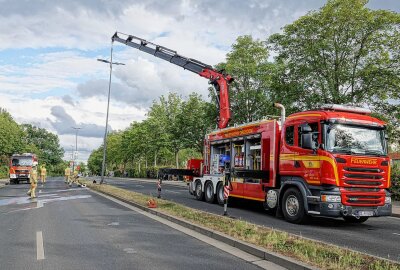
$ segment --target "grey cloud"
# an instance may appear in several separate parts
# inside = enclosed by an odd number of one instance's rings
[[[71,135],[75,134],[75,130],[71,127],[78,127],[83,128],[79,132],[79,136],[86,137],[95,137],[100,138],[104,136],[104,127],[94,124],[86,124],[78,123],[68,114],[66,112],[64,108],[60,106],[55,106],[51,108],[51,113],[56,119],[56,121],[50,121],[52,125],[59,135],[73,134]],[[112,131],[111,127],[109,127],[109,130]]]
[[[68,95],[66,95],[62,97],[62,99],[65,103],[70,105],[75,106],[75,105],[74,101],[72,97]]]
[[[149,106],[155,98],[156,99],[161,94],[154,91],[147,91],[139,87],[139,84],[130,87],[120,83],[112,83],[111,88],[111,99],[126,103],[134,106],[140,108],[145,108]],[[78,85],[77,89],[80,96],[85,97],[107,97],[108,91],[108,80],[91,80],[79,85]]]

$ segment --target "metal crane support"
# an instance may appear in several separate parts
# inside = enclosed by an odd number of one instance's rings
[[[112,37],[112,42],[116,41],[126,45],[137,49],[174,64],[199,75],[202,77],[209,79],[209,83],[213,85],[217,94],[217,104],[219,111],[218,128],[226,128],[231,117],[229,98],[229,84],[234,80],[231,76],[218,71],[211,66],[194,59],[188,58],[180,55],[175,51],[134,36],[116,32]],[[123,38],[119,36],[125,36]]]

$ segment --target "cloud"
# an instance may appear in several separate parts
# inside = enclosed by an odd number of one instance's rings
[[[74,101],[72,97],[68,95],[64,95],[62,98],[63,101],[67,104],[72,105],[70,106],[75,106],[75,105]]]
[[[54,122],[49,120],[56,131],[59,135],[74,134],[76,131],[71,127],[77,127],[81,128],[79,131],[79,136],[88,137],[95,137],[99,138],[104,136],[104,127],[93,124],[88,124],[82,123],[78,124],[69,114],[67,114],[64,108],[60,106],[55,106],[51,108],[51,114],[57,119]],[[111,127],[109,127],[109,131],[113,131]]]
[[[111,84],[111,99],[119,101],[140,108],[146,108],[150,106],[153,100],[157,100],[162,95],[166,95],[170,92],[177,92],[185,96],[189,95],[192,92],[197,92],[203,95],[203,97],[207,97],[208,91],[208,81],[196,74],[186,71],[179,67],[175,67],[169,63],[165,63],[161,61],[153,62],[141,57],[135,59],[126,61],[126,66],[120,67],[114,73],[118,81]],[[78,85],[77,89],[78,93],[81,97],[106,97],[108,94],[108,80],[100,79],[95,79],[84,82]]]

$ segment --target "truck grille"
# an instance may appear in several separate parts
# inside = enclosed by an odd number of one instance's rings
[[[380,206],[384,205],[385,201],[385,193],[383,189],[379,192],[374,192],[371,194],[372,192],[367,192],[363,191],[359,192],[355,191],[350,191],[350,189],[345,189],[345,192],[343,189],[342,194],[342,200],[343,204],[351,206]]]
[[[343,168],[344,176],[344,187],[354,187],[375,188],[379,188],[383,187],[384,183],[383,182],[384,178],[383,177],[384,171],[380,169],[376,168],[366,168],[348,167]]]

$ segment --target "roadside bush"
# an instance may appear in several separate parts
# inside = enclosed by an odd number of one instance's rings
[[[5,165],[1,166],[0,167],[0,179],[5,179],[9,177],[9,170],[8,166],[3,166]]]
[[[392,188],[391,186],[390,191],[392,194],[392,200],[395,200],[400,201],[400,166],[398,165],[396,165],[391,168],[391,182]]]

